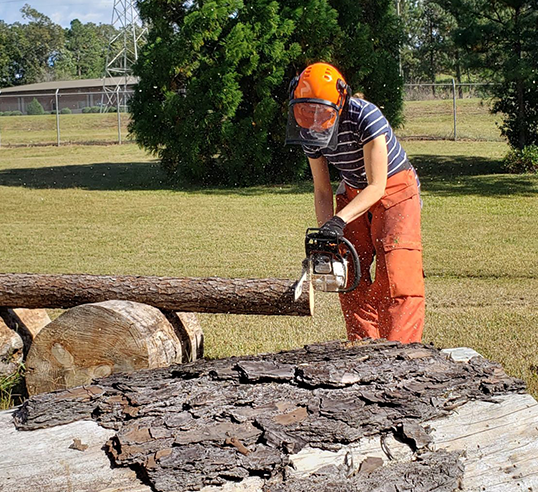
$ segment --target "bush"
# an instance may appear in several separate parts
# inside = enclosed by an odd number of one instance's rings
[[[35,97],[31,102],[27,104],[26,110],[28,115],[41,115],[45,114],[44,108],[43,107]]]
[[[166,171],[179,182],[234,186],[289,182],[304,178],[308,162],[299,146],[284,146],[290,80],[311,62],[326,61],[340,68],[353,90],[362,90],[371,101],[387,108],[386,115],[394,125],[398,123],[402,102],[397,53],[400,27],[390,0],[375,2],[364,0],[337,2],[327,0],[280,2],[273,0],[214,0],[210,2],[181,2],[172,4],[158,0],[139,2],[141,16],[151,27],[147,42],[134,68],[135,74],[141,78],[130,102],[132,119],[129,130],[141,146],[157,155]],[[337,4],[340,12],[331,5]]]
[[[9,116],[21,116],[23,113],[20,111],[16,110],[16,111],[7,112],[10,113]]]
[[[90,112],[93,113],[99,113],[101,112],[101,108],[98,106],[92,106]]]
[[[538,173],[538,145],[530,145],[520,149],[512,149],[505,157],[503,163],[506,170],[512,173]]]
[[[85,114],[90,113],[91,111],[91,107],[85,107],[83,108],[82,109],[82,113]]]
[[[72,114],[72,112],[70,108],[66,107],[61,109],[60,114]]]

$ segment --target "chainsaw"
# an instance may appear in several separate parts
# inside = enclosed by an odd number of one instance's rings
[[[306,257],[303,261],[303,267],[301,275],[295,286],[294,299],[298,299],[302,293],[304,283],[308,278],[315,290],[327,292],[336,292],[343,293],[352,291],[358,286],[360,279],[360,265],[357,253],[351,242],[345,238],[329,233],[322,233],[320,228],[308,228],[305,237],[305,247]],[[348,273],[350,261],[354,268],[354,280],[348,287]]]

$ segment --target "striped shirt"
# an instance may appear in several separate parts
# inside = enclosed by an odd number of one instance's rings
[[[364,145],[380,135],[386,135],[388,159],[388,178],[402,170],[412,168],[405,153],[387,120],[378,107],[367,101],[357,98],[350,98],[349,102],[342,114],[338,129],[338,145],[336,149],[310,147],[303,144],[303,150],[307,156],[314,159],[323,156],[340,171],[341,177],[345,183],[354,188],[362,189],[368,185],[365,171],[363,149]]]

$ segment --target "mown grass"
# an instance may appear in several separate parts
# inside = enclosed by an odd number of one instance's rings
[[[60,142],[65,144],[72,143],[112,143],[118,141],[118,115],[114,113],[89,113],[87,114],[63,114],[59,115],[60,127]],[[0,117],[0,142],[2,146],[12,146],[46,144],[57,144],[57,122],[55,114],[47,115],[33,116],[26,115],[20,116],[6,116]],[[120,126],[122,142],[129,139],[127,128],[130,118],[128,113],[120,113]]]
[[[314,222],[311,184],[225,189],[178,190],[170,186],[156,162],[133,145],[110,145],[0,149],[0,213],[3,219],[0,252],[3,272],[72,273],[242,277],[298,277],[303,253],[304,230]],[[531,392],[538,396],[536,336],[538,317],[538,245],[534,240],[538,201],[538,176],[503,174],[500,161],[507,149],[503,142],[408,141],[404,144],[422,179],[424,252],[427,295],[427,311],[424,341],[440,347],[468,346],[501,363],[509,373],[525,379]],[[346,337],[336,295],[317,293],[314,318],[213,315],[200,315],[206,338],[206,356],[213,357],[265,352],[297,347],[307,343]]]
[[[398,135],[405,138],[433,138],[452,139],[454,135],[453,100],[449,98],[443,100],[407,101],[404,106],[404,114],[405,122],[402,128],[397,131]],[[470,99],[456,99],[456,138],[463,140],[490,141],[504,141],[497,126],[502,122],[500,115],[491,114],[490,109],[491,104],[488,100],[474,98]]]

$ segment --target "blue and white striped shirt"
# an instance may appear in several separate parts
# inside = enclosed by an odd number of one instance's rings
[[[342,114],[338,129],[338,145],[336,149],[310,147],[303,144],[303,149],[306,155],[311,158],[318,158],[323,156],[340,171],[341,178],[351,187],[361,189],[367,186],[367,181],[364,163],[363,148],[366,143],[381,135],[386,134],[388,161],[388,178],[402,170],[411,168],[405,152],[398,141],[389,123],[378,107],[368,101],[352,97]]]

